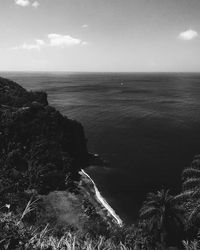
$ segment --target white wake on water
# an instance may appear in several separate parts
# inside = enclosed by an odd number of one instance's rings
[[[97,188],[95,183],[89,175],[82,169],[81,168],[81,173],[84,175],[90,180],[94,187],[95,193],[97,199],[108,212],[116,221],[119,226],[122,226],[123,225],[123,221],[121,219],[116,213],[114,210],[107,202],[102,196],[99,191],[98,188]]]

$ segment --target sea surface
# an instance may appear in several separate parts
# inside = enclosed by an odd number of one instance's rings
[[[10,78],[30,90],[43,90],[47,92],[50,103],[68,117],[79,121],[83,124],[88,141],[88,148],[90,152],[97,153],[108,162],[104,167],[90,167],[87,171],[95,181],[103,195],[124,221],[129,223],[134,222],[138,215],[138,211],[148,191],[153,191],[163,188],[170,188],[172,193],[181,189],[181,173],[184,167],[189,165],[194,155],[200,154],[200,74],[172,73],[62,73],[40,73],[36,72],[32,73],[1,72],[0,76]]]

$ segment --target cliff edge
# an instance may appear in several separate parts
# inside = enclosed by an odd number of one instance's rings
[[[52,191],[59,190],[65,190],[67,186],[73,186],[74,181],[80,180],[79,172],[81,168],[85,168],[88,164],[88,152],[83,127],[79,122],[69,119],[61,114],[48,104],[46,92],[29,92],[16,83],[4,78],[0,78],[0,190],[1,202],[10,204],[14,203],[13,194],[27,194],[33,192],[40,194],[47,194]]]

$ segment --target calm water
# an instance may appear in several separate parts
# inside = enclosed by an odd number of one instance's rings
[[[50,103],[70,118],[77,119],[83,124],[88,140],[88,150],[97,153],[109,162],[108,167],[96,168],[91,168],[89,172],[95,180],[103,194],[123,219],[129,222],[133,221],[137,216],[137,212],[147,191],[154,190],[163,187],[169,187],[173,190],[180,188],[180,176],[182,169],[190,163],[194,155],[200,153],[200,74],[156,74],[84,73],[4,73],[0,75],[16,81],[28,89],[44,89],[48,94]]]

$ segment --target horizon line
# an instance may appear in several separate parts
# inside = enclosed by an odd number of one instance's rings
[[[200,72],[200,71],[78,71],[58,70],[0,70],[0,73],[120,73],[118,74],[127,73],[131,73],[138,74],[142,73],[145,74],[145,73],[149,74],[154,73],[152,74],[159,73],[176,73],[180,74],[184,73],[188,74],[189,73],[199,74]]]

